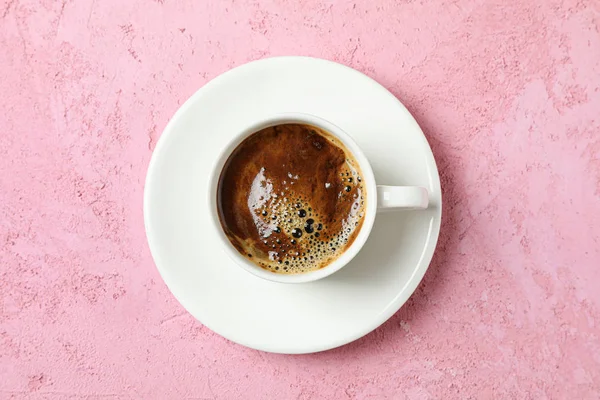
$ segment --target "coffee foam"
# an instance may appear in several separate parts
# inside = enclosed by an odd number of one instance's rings
[[[252,213],[255,224],[260,234],[262,243],[270,249],[266,255],[262,252],[258,252],[256,246],[245,246],[246,256],[263,268],[277,273],[290,274],[303,273],[319,269],[329,264],[344,252],[354,238],[354,232],[360,229],[365,208],[361,178],[356,170],[348,161],[339,178],[344,183],[343,190],[337,193],[338,197],[353,196],[348,200],[352,201],[351,213],[341,223],[341,228],[334,232],[329,229],[330,224],[338,221],[329,221],[314,210],[309,200],[294,192],[294,183],[301,177],[288,173],[289,180],[283,181],[283,186],[278,193],[273,184],[266,176],[264,167],[254,179],[248,198],[248,206]],[[332,191],[337,185],[326,183]]]
[[[305,273],[323,268],[338,258],[351,245],[362,225],[367,195],[361,179],[361,172],[354,158],[336,138],[318,128],[306,125],[286,124],[260,130],[248,138],[236,148],[226,163],[220,178],[217,200],[221,223],[232,245],[251,262],[274,273],[287,274]]]

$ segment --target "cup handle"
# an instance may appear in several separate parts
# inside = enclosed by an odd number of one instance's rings
[[[429,201],[428,190],[422,187],[402,186],[393,186],[377,185],[378,210],[422,210],[428,208]]]

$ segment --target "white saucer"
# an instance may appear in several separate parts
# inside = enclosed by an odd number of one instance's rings
[[[323,60],[303,57],[281,57],[252,62],[224,73],[196,92],[176,113],[165,129],[155,149],[147,175],[144,197],[145,226],[151,251],[160,273],[173,294],[188,311],[207,327],[230,340],[255,349],[280,353],[307,353],[325,350],[346,344],[372,331],[394,314],[416,289],[430,263],[438,237],[441,219],[441,195],[439,178],[433,155],[419,126],[401,103],[382,86],[359,72],[339,64]],[[430,191],[430,209],[423,211],[378,213],[370,238],[356,258],[339,272],[319,281],[301,284],[281,284],[260,279],[243,270],[227,257],[211,227],[207,193],[209,174],[221,148],[237,133],[257,119],[284,112],[299,112],[317,115],[336,124],[354,138],[371,162],[378,184],[424,186]]]

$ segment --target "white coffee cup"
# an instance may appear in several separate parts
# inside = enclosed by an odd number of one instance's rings
[[[334,124],[314,115],[299,113],[286,113],[276,115],[262,120],[249,126],[241,132],[222,150],[212,171],[209,186],[209,202],[213,224],[225,251],[240,267],[257,276],[271,281],[283,283],[301,283],[314,281],[328,276],[339,270],[351,261],[364,245],[372,229],[377,212],[392,210],[422,210],[428,207],[429,199],[427,190],[421,187],[407,186],[389,186],[377,185],[369,162],[354,140],[346,133]],[[281,274],[268,271],[253,263],[239,253],[226,236],[218,217],[217,196],[217,191],[220,175],[228,158],[239,144],[249,136],[265,128],[288,123],[296,123],[314,126],[324,130],[340,140],[343,144],[354,156],[362,172],[363,184],[366,189],[366,204],[362,227],[351,245],[335,260],[321,269],[309,272],[297,274]]]

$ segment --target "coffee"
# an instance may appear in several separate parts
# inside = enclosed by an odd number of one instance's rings
[[[246,138],[230,155],[220,175],[217,193],[217,204],[220,222],[229,240],[240,253],[255,264],[274,273],[291,274],[313,271],[327,266],[341,255],[353,242],[362,226],[367,196],[361,177],[361,171],[354,157],[339,140],[327,132],[314,126],[299,124],[283,124],[260,130]]]

